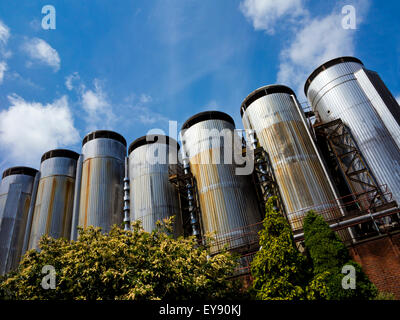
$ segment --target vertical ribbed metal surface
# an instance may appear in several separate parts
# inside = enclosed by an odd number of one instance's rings
[[[356,72],[355,73],[355,77],[377,113],[396,142],[400,149],[400,108],[397,102],[386,87],[377,73],[363,68]]]
[[[224,141],[219,141],[219,145],[213,145],[213,137],[220,137],[223,130],[229,131],[232,135],[235,128],[233,124],[224,120],[215,120],[211,119],[199,122],[191,126],[182,133],[183,146],[188,157],[191,171],[197,182],[201,214],[201,223],[204,234],[208,232],[215,232],[217,240],[224,239],[230,248],[246,245],[246,239],[244,227],[260,222],[261,217],[254,188],[251,184],[250,176],[236,175],[235,170],[235,164],[223,163],[224,147]],[[217,159],[221,159],[221,163],[214,163],[211,159]],[[232,149],[227,151],[232,155]]]
[[[8,175],[2,179],[0,186],[0,276],[14,269],[18,266],[21,256],[23,245],[26,226],[33,184],[34,180],[34,176],[22,174]]]
[[[320,120],[324,123],[340,118],[349,128],[358,144],[359,148],[375,177],[380,185],[386,185],[393,194],[394,199],[400,202],[400,150],[395,140],[386,126],[382,118],[389,115],[379,103],[376,94],[362,71],[363,64],[355,62],[340,62],[321,71],[311,81],[308,88],[307,96],[314,111],[318,113]],[[391,120],[385,118],[385,122]]]
[[[295,96],[285,92],[277,92],[262,96],[249,104],[242,117],[245,128],[255,130],[259,143],[269,155],[280,190],[281,196],[286,209],[286,213],[293,230],[301,229],[305,213],[311,209],[325,211],[324,216],[326,220],[341,216],[340,210],[334,208],[338,207],[335,199],[337,199],[336,193],[307,128]],[[261,87],[254,92],[263,91]],[[265,86],[269,88],[274,86]]]
[[[121,225],[123,221],[123,189],[124,167],[124,159],[126,155],[126,146],[119,141],[109,138],[96,138],[85,143],[82,148],[83,161],[81,183],[78,226],[85,228],[90,225],[102,228],[103,232],[108,232],[113,224]]]
[[[179,204],[177,191],[173,185],[169,182],[169,169],[173,172],[177,162],[169,164],[169,159],[177,159],[177,147],[169,144],[161,143],[153,143],[149,144],[145,144],[134,149],[129,155],[129,174],[131,219],[136,220],[141,220],[145,231],[150,232],[155,229],[157,220],[162,220],[175,215],[175,236],[183,235],[181,214]],[[153,155],[157,155],[161,161],[157,162]]]
[[[74,192],[76,168],[77,160],[66,157],[53,157],[42,161],[40,169],[41,176],[37,192],[28,249],[37,249],[39,241],[42,235],[48,235],[54,238],[63,238],[70,239]]]

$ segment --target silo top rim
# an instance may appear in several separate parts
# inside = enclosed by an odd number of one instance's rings
[[[240,110],[241,116],[243,116],[243,111],[247,109],[254,101],[264,96],[275,93],[286,93],[290,95],[295,95],[294,91],[288,87],[283,85],[277,84],[271,84],[273,85],[269,85],[263,86],[255,90],[248,95],[242,102]]]
[[[223,120],[228,122],[235,126],[234,119],[233,121],[232,117],[227,114],[223,112],[217,111],[206,111],[197,114],[191,117],[183,124],[182,129],[182,130],[187,129],[196,124],[203,121],[212,120]]]
[[[13,175],[20,175],[18,174],[24,175],[35,176],[38,171],[39,170],[37,170],[33,168],[21,166],[17,166],[19,167],[12,167],[7,169],[3,172],[2,177],[3,179],[8,176]]]
[[[82,146],[89,141],[99,138],[107,138],[115,140],[121,142],[126,148],[127,144],[125,138],[121,135],[120,134],[113,131],[103,130],[97,130],[99,131],[94,131],[86,135],[83,140],[82,145]]]
[[[128,149],[128,155],[135,149],[139,147],[147,144],[151,144],[159,142],[159,138],[163,137],[164,139],[160,142],[165,143],[171,145],[176,145],[178,150],[179,150],[180,147],[176,140],[168,136],[163,135],[159,134],[151,134],[149,135],[143,136],[138,138],[131,143]]]
[[[43,155],[41,158],[41,162],[42,162],[50,158],[57,157],[61,157],[70,158],[76,160],[78,160],[79,156],[79,154],[73,151],[65,149],[53,149],[55,150],[51,150],[43,154]]]
[[[318,74],[327,69],[337,64],[348,62],[354,62],[363,65],[362,61],[357,58],[350,56],[343,56],[345,57],[340,57],[330,60],[325,63],[321,65],[313,71],[306,81],[305,83],[304,90],[306,96],[307,96],[308,90],[309,87],[311,83],[318,75]]]

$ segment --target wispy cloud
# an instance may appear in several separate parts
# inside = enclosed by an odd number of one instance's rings
[[[0,58],[3,58],[0,62],[0,84],[4,83],[3,82],[4,77],[5,73],[8,69],[6,59],[10,57],[11,55],[11,51],[7,51],[6,48],[7,43],[10,36],[10,30],[0,19]]]
[[[285,25],[289,23],[294,32],[294,36],[290,38],[281,51],[279,70],[277,74],[277,82],[292,86],[303,99],[304,97],[303,86],[309,74],[317,67],[321,64],[333,58],[346,55],[354,55],[355,51],[355,44],[356,30],[344,29],[342,26],[341,2],[338,2],[335,7],[330,13],[316,17],[311,17],[311,14],[305,6],[305,1],[299,0],[286,0],[282,1],[264,0],[245,0],[241,3],[240,7],[245,16],[251,20],[256,30],[264,30],[271,35],[280,25],[280,19],[285,18]],[[361,23],[369,7],[369,0],[356,0],[351,4],[356,8],[357,18],[357,24]],[[293,20],[297,17],[301,17],[301,19]],[[286,20],[287,16],[290,20]]]
[[[80,79],[79,73],[77,72],[75,72],[69,75],[65,78],[65,84],[66,88],[70,91],[73,90],[76,84]]]
[[[3,82],[4,74],[7,69],[7,65],[5,61],[0,61],[0,85]]]
[[[5,46],[10,36],[10,30],[0,19],[0,43]]]
[[[113,111],[112,106],[108,100],[107,94],[105,92],[99,80],[95,79],[93,83],[94,87],[93,89],[87,89],[82,86],[81,97],[81,103],[83,108],[87,115],[85,118],[87,125],[87,130],[90,131],[101,129],[113,129],[114,126],[117,119]]]
[[[240,3],[240,8],[247,19],[251,21],[255,30],[265,30],[269,35],[274,33],[277,22],[285,19],[285,24],[289,21],[293,22],[296,19],[308,15],[308,11],[304,7],[303,0],[245,0]]]
[[[79,141],[79,134],[75,126],[69,106],[67,97],[63,96],[57,100],[47,104],[26,101],[20,96],[14,94],[7,97],[10,103],[9,108],[0,112],[0,144],[3,156],[10,163],[14,165],[28,165],[38,167],[40,156],[48,150],[73,144]]]
[[[38,61],[38,62],[52,67],[55,72],[59,70],[60,66],[61,60],[57,51],[53,48],[45,41],[39,38],[34,38],[28,40],[24,43],[23,48],[28,55],[32,61]]]

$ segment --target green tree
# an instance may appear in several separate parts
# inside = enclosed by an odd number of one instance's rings
[[[64,239],[55,239],[45,236],[39,242],[40,251],[31,250],[26,253],[18,269],[5,277],[0,285],[0,295],[8,299],[181,299],[203,299],[238,298],[239,284],[227,279],[235,269],[238,260],[226,251],[211,257],[206,249],[198,245],[195,237],[174,239],[167,233],[172,233],[171,220],[158,225],[157,229],[150,233],[144,231],[138,222],[133,223],[131,231],[125,231],[115,226],[109,233],[102,233],[100,228],[90,227],[79,231],[78,241],[68,241]],[[56,289],[43,289],[41,285],[44,275],[41,268],[46,265],[54,266],[56,273]]]
[[[251,271],[253,279],[253,293],[257,299],[268,300],[286,300],[317,299],[324,295],[325,289],[324,284],[319,280],[322,276],[318,278],[312,279],[312,272],[311,267],[306,258],[300,253],[295,244],[291,228],[286,219],[283,215],[273,209],[273,203],[276,198],[270,198],[266,206],[266,214],[263,223],[264,228],[259,232],[261,249],[257,253],[251,265]]]
[[[330,228],[321,215],[317,215],[314,211],[309,211],[305,217],[303,226],[304,232],[306,250],[311,259],[313,266],[313,272],[315,276],[326,285],[327,290],[327,294],[326,298],[330,300],[365,299],[369,299],[374,298],[377,294],[377,290],[362,270],[360,265],[352,261],[348,250],[339,238],[337,234]],[[353,266],[355,270],[356,280],[355,285],[356,289],[344,289],[341,282],[346,274],[342,272],[342,268],[347,265]]]

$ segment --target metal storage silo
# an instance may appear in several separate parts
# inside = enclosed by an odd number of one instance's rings
[[[36,169],[25,167],[15,167],[7,169],[3,173],[0,185],[0,276],[14,269],[18,266],[21,256],[29,208],[31,199],[32,189],[35,177],[38,171]]]
[[[217,111],[207,111],[195,115],[188,119],[182,126],[182,141],[183,157],[189,158],[190,169],[196,181],[200,205],[201,217],[201,225],[203,234],[210,232],[215,232],[217,241],[228,245],[229,249],[246,245],[249,240],[246,236],[246,227],[260,222],[262,218],[257,201],[257,197],[254,188],[251,184],[251,176],[241,175],[236,175],[235,165],[223,160],[225,152],[232,154],[233,150],[225,150],[225,140],[221,139],[224,135],[233,138],[235,127],[233,119],[227,114]],[[216,247],[211,248],[214,252],[220,249],[217,242]],[[215,161],[221,158],[221,162]]]
[[[390,93],[375,73],[365,69],[361,61],[353,57],[341,57],[329,61],[317,68],[308,78],[305,85],[305,93],[319,119],[323,123],[329,123],[334,120],[340,120],[348,127],[358,146],[378,185],[386,185],[396,201],[400,203],[400,151],[398,141],[399,133],[398,120],[399,108]]]
[[[177,190],[169,181],[169,173],[176,171],[179,146],[175,140],[169,137],[162,135],[148,135],[139,138],[132,142],[128,149],[129,161],[130,211],[132,220],[141,220],[145,231],[150,232],[155,229],[157,220],[161,221],[165,218],[175,216],[175,237],[183,234],[182,221]]]
[[[342,216],[338,206],[336,192],[307,127],[304,116],[294,92],[288,87],[281,85],[268,85],[255,90],[246,97],[241,106],[241,114],[245,129],[255,130],[259,143],[269,155],[270,159],[280,191],[287,217],[294,231],[301,229],[304,215],[311,208],[321,212],[326,220]]]
[[[113,224],[121,225],[123,221],[123,190],[124,168],[124,161],[126,154],[126,141],[120,134],[111,131],[101,130],[90,133],[84,137],[82,145],[82,162],[80,192],[79,203],[79,211],[77,221],[79,226],[85,228],[90,225],[102,228],[102,232],[108,232]]]
[[[28,249],[38,248],[38,243],[42,235],[46,234],[54,238],[70,238],[74,192],[76,169],[77,161],[79,154],[69,150],[61,149],[57,149],[46,152],[41,158],[40,177],[30,231],[30,237]]]

